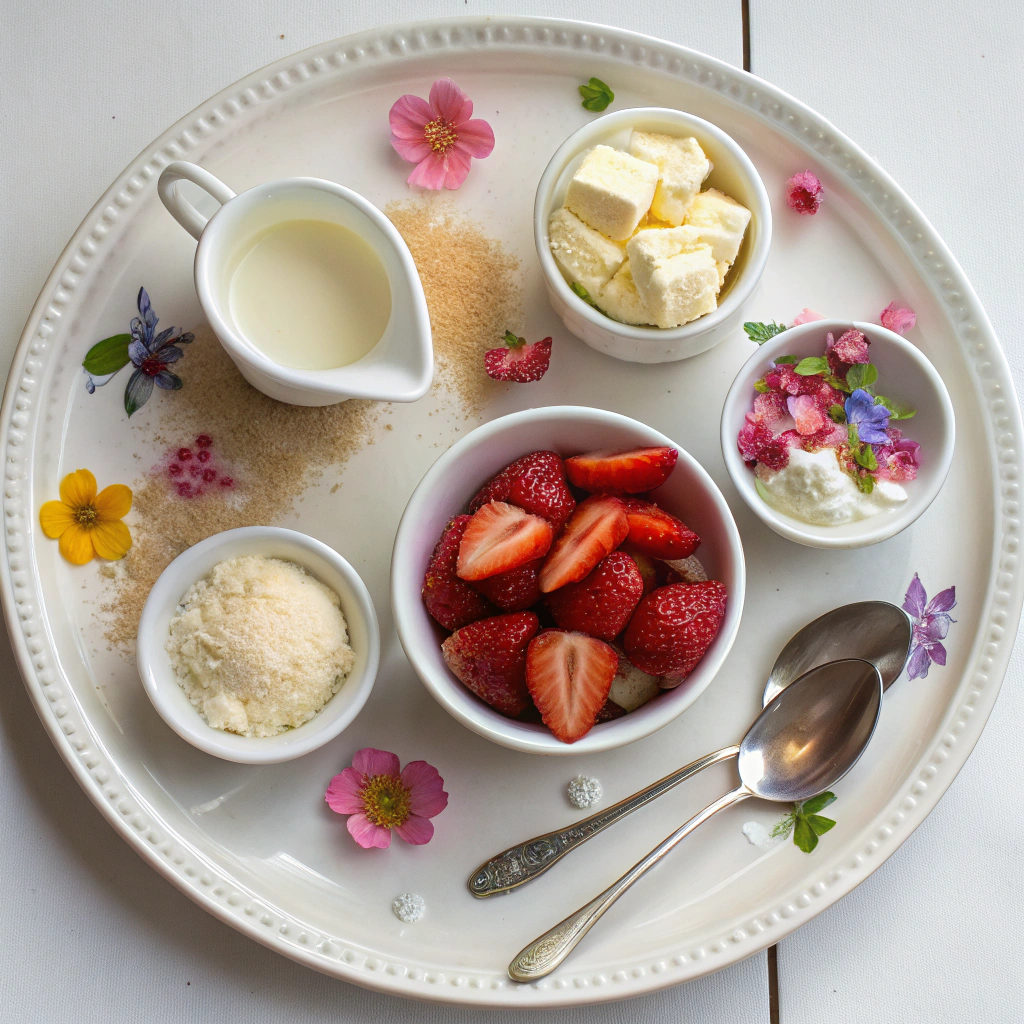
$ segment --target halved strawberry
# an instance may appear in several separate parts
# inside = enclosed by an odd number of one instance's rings
[[[485,371],[492,379],[522,383],[535,382],[543,377],[549,366],[551,354],[552,338],[548,337],[528,345],[524,338],[515,336],[512,332],[506,330],[504,338],[505,347],[488,350],[484,355]]]
[[[533,612],[520,612],[478,620],[457,630],[441,644],[443,657],[451,671],[474,693],[486,703],[504,714],[514,717],[521,714],[531,706],[530,695],[525,680],[527,647],[539,628],[539,620]]]
[[[551,546],[554,530],[545,519],[528,513],[517,507],[503,502],[492,501],[477,510],[466,527],[460,545],[457,566],[457,575],[465,580],[476,581],[515,569],[546,554]]]
[[[575,742],[590,731],[604,705],[618,667],[618,653],[608,644],[586,635],[556,630],[544,630],[530,642],[526,657],[526,681],[530,694],[546,725],[559,740],[566,743]]]
[[[557,529],[563,525],[575,508],[576,502],[567,484],[563,461],[557,453],[549,451],[537,451],[518,458],[489,481],[470,502],[469,511],[474,512],[489,501],[504,501],[518,506],[528,512],[545,518]]]
[[[466,527],[471,520],[470,515],[461,515],[452,519],[447,525],[433,552],[425,574],[422,591],[422,598],[429,613],[438,623],[447,629],[454,630],[476,620],[495,613],[496,609],[486,597],[457,576],[456,567],[460,543]]]
[[[556,623],[562,629],[581,632],[605,640],[612,640],[624,629],[644,592],[644,580],[633,557],[621,551],[614,551],[599,562],[587,576],[578,582],[568,584],[549,595],[548,602]]]
[[[574,485],[592,493],[609,492],[636,494],[656,488],[667,480],[678,458],[678,450],[667,447],[651,447],[621,450],[601,450],[565,459],[565,466],[569,479]]]
[[[537,559],[517,568],[476,582],[471,585],[498,607],[506,611],[520,611],[532,607],[541,597],[538,579],[542,559]]]
[[[691,670],[713,641],[724,619],[727,596],[726,588],[721,582],[712,580],[698,583],[678,583],[659,588],[641,600],[626,629],[624,644],[630,662],[643,671],[653,675],[662,676]]]
[[[577,507],[568,521],[563,532],[553,545],[540,571],[540,590],[549,593],[568,583],[575,582],[586,576],[597,563],[618,547],[629,532],[623,501],[615,496],[599,495],[588,498]]]
[[[700,544],[700,538],[679,519],[652,503],[633,497],[623,498],[629,527],[628,542],[645,554],[658,559],[679,559],[689,557]]]

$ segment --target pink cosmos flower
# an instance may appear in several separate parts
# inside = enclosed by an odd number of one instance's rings
[[[813,215],[817,213],[823,199],[824,191],[821,182],[813,172],[806,170],[795,174],[788,179],[786,183],[787,204],[800,215]]]
[[[402,95],[392,107],[389,116],[392,146],[402,158],[417,165],[407,180],[410,185],[418,185],[431,190],[457,189],[469,173],[471,158],[483,159],[492,152],[494,145],[493,131],[485,120],[472,118],[473,102],[449,77],[433,82],[428,101],[410,94]]]
[[[895,302],[891,302],[880,314],[880,322],[882,326],[902,336],[916,325],[916,315],[914,311],[908,308],[898,308]]]
[[[354,755],[352,765],[331,779],[325,795],[326,803],[337,813],[349,816],[346,828],[362,848],[386,848],[390,845],[392,828],[408,843],[419,846],[430,841],[435,830],[429,820],[447,807],[448,797],[436,768],[423,761],[412,761],[401,770],[398,755],[372,748],[364,748]]]
[[[825,319],[823,315],[812,309],[805,307],[793,320],[791,326],[796,326]]]

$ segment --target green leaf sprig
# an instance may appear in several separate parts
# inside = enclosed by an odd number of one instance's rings
[[[801,803],[794,804],[793,811],[778,822],[769,834],[773,838],[785,837],[792,833],[794,844],[805,853],[810,853],[817,847],[819,837],[833,828],[836,824],[835,820],[817,813],[836,801],[836,796],[831,792],[826,792]]]
[[[746,322],[742,325],[744,330],[750,340],[760,345],[768,341],[772,338],[784,332],[788,328],[773,321],[769,323],[759,322]]]
[[[595,77],[591,77],[588,83],[579,86],[579,93],[583,97],[582,106],[589,111],[596,112],[604,111],[614,99],[614,93],[606,83]]]
[[[577,282],[571,282],[570,287],[575,294],[585,302],[595,308],[597,308],[596,304],[586,288],[581,284]]]

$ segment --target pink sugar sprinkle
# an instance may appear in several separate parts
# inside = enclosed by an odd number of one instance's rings
[[[805,307],[793,320],[791,326],[795,327],[803,324],[818,321],[826,319],[823,315],[812,309]]]
[[[824,192],[821,182],[813,172],[806,170],[795,174],[789,178],[786,184],[787,204],[800,215],[813,215],[817,213],[823,198]]]
[[[908,308],[897,307],[895,302],[891,302],[880,314],[880,322],[882,326],[902,336],[916,325],[916,315],[914,311]]]

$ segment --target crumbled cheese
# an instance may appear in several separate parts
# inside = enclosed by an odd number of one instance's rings
[[[251,554],[223,561],[188,590],[170,624],[170,637],[165,646],[185,694],[211,727],[248,736],[271,737],[308,721],[337,693],[353,666],[354,654],[348,643],[347,627],[338,595],[294,562]]]
[[[392,901],[392,909],[395,915],[404,923],[415,923],[423,917],[426,907],[425,900],[420,895],[409,893],[402,893]]]
[[[603,795],[603,789],[600,782],[595,778],[583,775],[578,775],[569,782],[567,789],[567,794],[570,801],[577,808],[584,809],[594,806],[600,801]]]
[[[625,246],[613,241],[583,222],[564,206],[555,211],[549,219],[549,235],[552,254],[571,280],[583,286],[591,296],[596,296],[620,267],[625,258]]]
[[[612,239],[623,241],[630,237],[651,206],[658,180],[657,166],[605,145],[599,145],[590,151],[571,179],[565,199],[565,206],[591,227]]]
[[[658,183],[650,209],[656,218],[672,225],[681,224],[690,202],[713,167],[694,137],[683,138],[634,130],[630,136],[629,151],[631,155],[657,165],[659,172]]]

